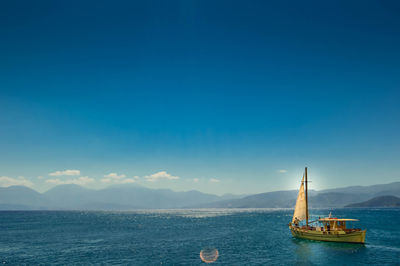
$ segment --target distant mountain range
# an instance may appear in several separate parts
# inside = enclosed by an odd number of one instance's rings
[[[0,210],[119,210],[152,209],[195,208],[292,208],[295,204],[298,191],[296,190],[271,192],[252,195],[248,196],[227,194],[223,196],[208,194],[197,191],[177,192],[167,189],[151,189],[136,185],[113,186],[99,190],[88,189],[77,185],[59,185],[43,193],[39,193],[29,188],[22,186],[13,186],[5,188],[0,188]],[[357,186],[317,191],[313,190],[309,191],[310,208],[329,208],[342,207],[372,199],[383,195],[400,197],[400,181],[389,184],[366,186]]]
[[[375,197],[367,201],[365,201],[360,203],[350,204],[345,207],[360,208],[381,207],[400,207],[400,198],[393,196],[378,196],[380,197]]]
[[[96,190],[88,189],[77,185],[70,184],[66,185],[59,185],[42,194],[23,186],[13,186],[5,188],[0,188],[0,210],[33,210],[37,209],[42,210],[120,210],[143,209],[158,209],[181,208],[188,206],[208,203],[218,201],[238,198],[243,196],[228,194],[221,196],[203,193],[194,190],[185,192],[177,192],[167,189],[151,189],[136,185],[111,186],[101,190]]]
[[[347,205],[360,202],[371,199],[371,198],[383,195],[400,196],[400,182],[393,182],[395,183],[367,186],[356,186],[332,189],[317,191],[313,190],[309,191],[309,204],[310,208],[334,208],[343,207]],[[294,207],[298,192],[296,189],[291,191],[285,191],[269,192],[247,196],[239,199],[227,200],[197,205],[198,208],[279,208],[292,208]]]

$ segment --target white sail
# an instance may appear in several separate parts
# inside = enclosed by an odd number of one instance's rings
[[[299,191],[294,212],[292,220],[293,223],[297,217],[299,221],[307,219],[306,218],[306,202],[304,188],[304,175],[303,177]]]

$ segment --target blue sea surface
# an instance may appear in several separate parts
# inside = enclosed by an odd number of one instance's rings
[[[312,210],[312,218],[328,215],[331,210],[335,217],[360,218],[359,226],[367,229],[366,244],[331,243],[297,239],[292,237],[287,225],[291,219],[293,210],[251,209],[228,209],[214,210],[165,210],[122,212],[50,211],[0,211],[0,263],[15,265],[78,265],[101,264],[138,265],[197,265],[204,264],[198,255],[203,248],[216,248],[220,254],[214,265],[364,265],[400,265],[400,209],[358,209]]]

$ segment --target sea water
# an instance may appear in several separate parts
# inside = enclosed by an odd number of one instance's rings
[[[333,216],[360,219],[356,226],[367,229],[366,244],[331,243],[297,239],[293,238],[287,226],[292,217],[292,210],[260,209],[216,209],[212,210],[164,210],[121,212],[51,211],[8,211],[0,212],[0,264],[21,265],[66,265],[112,264],[127,265],[197,265],[204,264],[199,255],[202,250],[217,249],[219,256],[213,265],[366,265],[400,265],[400,209],[362,209],[310,210],[314,214],[310,219],[326,216],[332,211]]]

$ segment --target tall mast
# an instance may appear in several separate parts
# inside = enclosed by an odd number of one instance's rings
[[[309,220],[308,213],[308,186],[307,171],[307,167],[305,167],[305,193],[306,209],[306,224],[308,228],[308,218]]]

